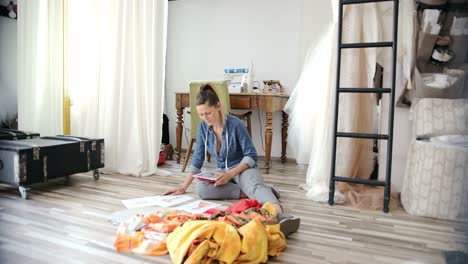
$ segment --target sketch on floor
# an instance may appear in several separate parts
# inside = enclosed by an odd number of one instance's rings
[[[137,198],[122,200],[122,202],[126,208],[137,208],[151,206],[169,207],[188,201],[193,199],[192,197],[185,195],[173,195],[163,196],[160,195],[156,196],[150,196],[139,198]]]

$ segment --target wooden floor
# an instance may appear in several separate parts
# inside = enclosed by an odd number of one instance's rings
[[[112,245],[116,228],[107,219],[112,212],[125,209],[120,200],[158,194],[169,188],[182,183],[185,174],[180,173],[181,166],[170,160],[162,169],[172,172],[170,176],[133,177],[122,175],[101,175],[100,181],[94,181],[91,174],[72,175],[68,181],[64,178],[31,187],[30,200],[22,200],[17,189],[0,185],[0,263],[171,263],[169,256],[151,257],[119,253],[114,250]],[[467,251],[467,227],[461,223],[415,217],[406,214],[398,203],[389,214],[373,210],[365,211],[343,206],[316,203],[305,199],[304,192],[297,187],[304,182],[307,167],[297,166],[292,162],[284,164],[274,162],[272,170],[265,177],[266,181],[275,185],[281,192],[283,205],[287,211],[301,218],[302,224],[299,232],[289,237],[287,247],[279,257],[270,259],[269,263],[444,263],[443,250],[458,250]],[[188,194],[194,195],[193,183]],[[226,205],[232,201],[223,201]]]

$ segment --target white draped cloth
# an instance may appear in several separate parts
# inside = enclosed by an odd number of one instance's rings
[[[39,0],[35,1],[19,0],[20,13],[18,17],[17,32],[18,74],[17,92],[18,100],[18,127],[22,130],[38,132],[44,136],[63,134],[63,23],[62,0]]]
[[[163,108],[167,26],[167,1],[140,0],[138,1],[90,0],[69,1],[68,14],[68,79],[71,102],[71,134],[105,138],[105,146],[106,170],[119,173],[140,176],[150,175],[156,173],[160,149]]]
[[[328,198],[328,182],[330,170],[330,158],[332,139],[332,114],[334,110],[333,99],[335,93],[334,89],[335,85],[336,45],[337,38],[336,29],[337,29],[335,20],[328,21],[326,31],[317,45],[310,51],[302,73],[296,86],[285,108],[285,112],[289,114],[290,122],[288,134],[288,144],[296,150],[297,163],[302,164],[307,163],[309,164],[306,183],[303,187],[308,190],[307,196],[316,201],[321,201],[325,202]]]
[[[290,121],[288,142],[296,153],[298,164],[309,163],[306,181],[302,186],[307,192],[306,196],[313,200],[323,202],[328,201],[331,156],[331,149],[333,138],[334,103],[336,84],[337,25],[338,21],[337,1],[331,0],[334,16],[326,22],[327,30],[318,43],[310,48],[309,55],[297,84],[285,108],[290,117]],[[342,43],[372,42],[381,41],[392,41],[384,38],[391,36],[392,24],[382,24],[384,17],[392,16],[393,12],[392,3],[380,4],[351,5],[343,8],[343,22]],[[387,70],[391,73],[390,50],[373,49],[354,49],[342,50],[340,87],[373,87],[373,79],[377,61]],[[373,94],[341,94],[339,104],[338,132],[376,133],[380,132],[376,101]],[[335,175],[358,178],[369,178],[374,166],[373,142],[371,140],[339,138],[337,142],[336,167]],[[359,206],[359,201],[351,197],[350,193],[354,195],[358,192],[342,187],[343,194],[336,191],[335,202],[343,202],[351,199],[354,204]],[[406,59],[402,70],[409,80],[411,60]],[[402,33],[399,42],[412,40],[412,33]],[[411,59],[411,49],[399,48],[399,54],[408,53]],[[390,81],[388,75],[384,82],[384,86],[389,87]],[[403,14],[407,19],[413,15],[407,12]],[[401,63],[397,66],[402,69]]]

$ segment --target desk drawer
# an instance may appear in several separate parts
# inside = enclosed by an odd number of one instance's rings
[[[248,96],[242,96],[234,95],[230,95],[231,99],[230,97],[231,108],[234,109],[250,109],[251,107],[251,98]]]

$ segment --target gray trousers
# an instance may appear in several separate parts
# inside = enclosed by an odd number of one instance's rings
[[[227,184],[215,187],[213,183],[199,180],[196,181],[196,192],[201,199],[215,200],[232,199],[239,199],[241,190],[246,194],[249,199],[256,199],[262,204],[269,202],[273,204],[279,204],[279,201],[273,193],[271,187],[265,185],[265,184],[258,168],[254,167],[248,169],[236,176]]]

